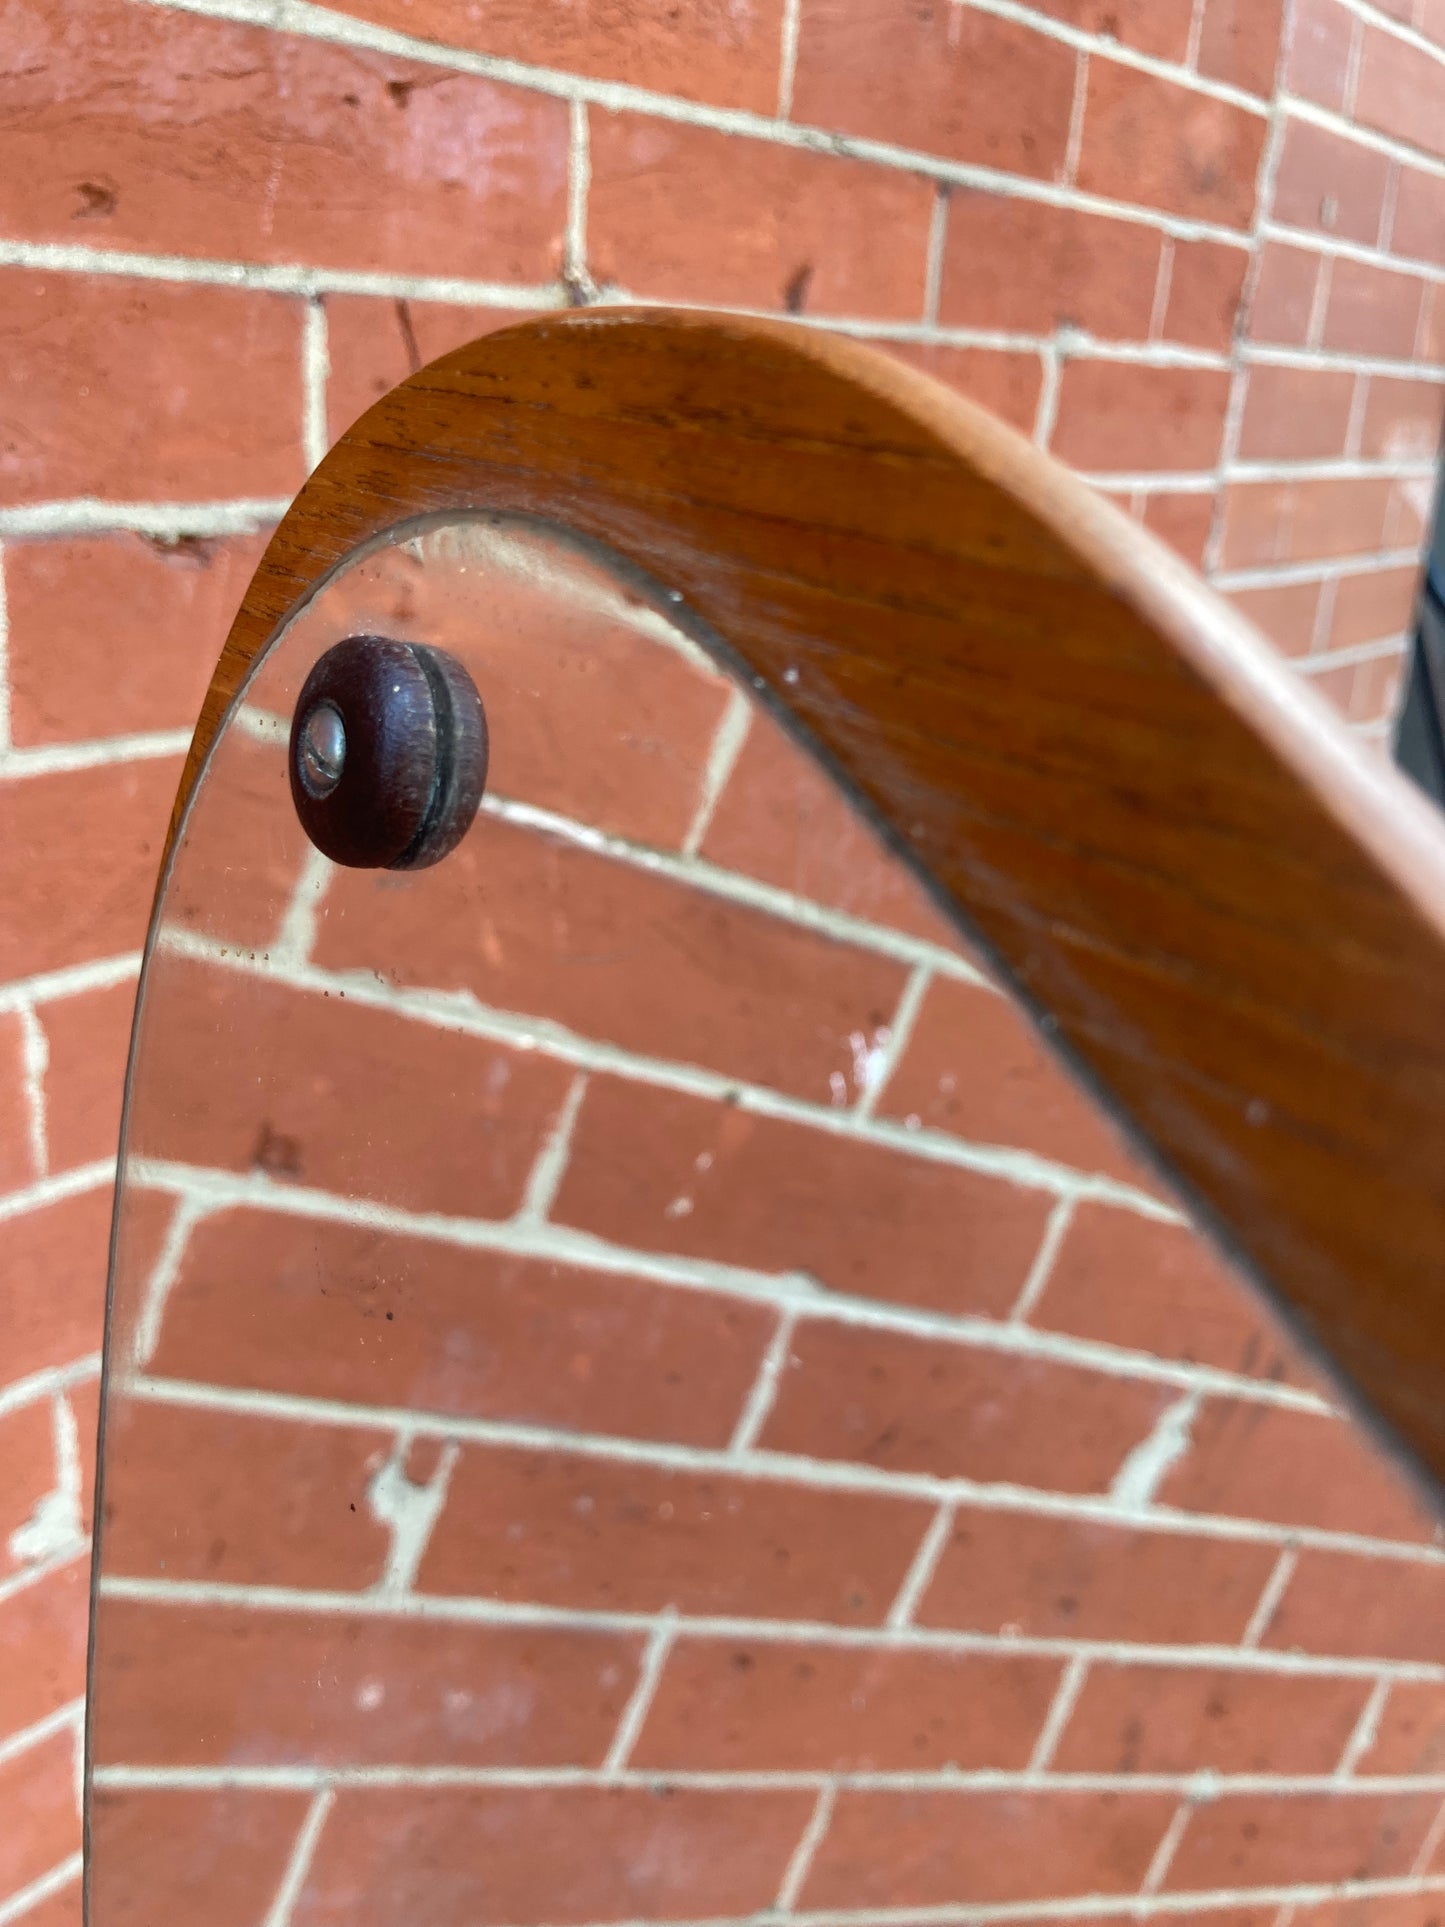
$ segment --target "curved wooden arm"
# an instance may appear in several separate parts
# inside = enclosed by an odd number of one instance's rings
[[[1010,431],[942,388],[861,346],[785,325],[652,311],[592,310],[497,333],[422,371],[371,409],[318,468],[272,540],[232,631],[186,772],[183,803],[229,698],[281,616],[357,543],[407,515],[472,506],[533,513],[597,538],[678,592],[988,953],[1071,1067],[1119,1117],[1208,1229],[1274,1296],[1420,1465],[1445,1478],[1445,828],[1403,782],[1368,760],[1250,630],[1156,542]]]

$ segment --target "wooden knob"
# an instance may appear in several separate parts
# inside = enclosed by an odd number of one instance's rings
[[[304,684],[292,722],[289,762],[291,792],[299,819],[312,843],[334,862],[347,867],[413,870],[436,864],[456,846],[473,822],[484,790],[488,758],[488,731],[481,699],[465,667],[440,648],[372,636],[355,636],[338,643],[317,661]]]

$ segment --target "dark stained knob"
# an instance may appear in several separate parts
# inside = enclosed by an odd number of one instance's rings
[[[338,643],[317,661],[303,686],[291,727],[289,764],[292,799],[310,841],[335,863],[350,867],[413,870],[436,864],[457,845],[473,821],[483,793],[488,762],[488,732],[481,700],[465,667],[446,652],[427,645],[357,635]]]

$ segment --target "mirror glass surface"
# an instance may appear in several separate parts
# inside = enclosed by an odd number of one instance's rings
[[[1066,1749],[1039,1790],[1091,1654],[1239,1641],[1287,1538],[1261,1526],[1192,1540],[1189,1583],[1178,1575],[1170,1433],[1213,1392],[1293,1417],[1320,1409],[1261,1313],[1217,1271],[1149,1178],[1058,1072],[924,894],[802,750],[709,657],[672,599],[553,529],[479,516],[406,524],[348,560],[278,632],[221,731],[175,852],[146,973],[130,1090],[114,1267],[92,1710],[91,1927],[576,1927],[788,1915],[913,1918],[1076,1894],[1137,1896],[1181,1807],[1183,1769]],[[486,704],[493,744],[487,798],[465,841],[438,867],[414,874],[334,869],[306,843],[288,795],[286,734],[301,683],[328,646],[358,632],[438,644],[466,664]]]

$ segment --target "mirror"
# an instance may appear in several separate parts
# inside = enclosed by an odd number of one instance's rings
[[[1151,1179],[1057,1071],[919,886],[767,710],[734,685],[669,593],[554,528],[481,515],[406,523],[346,561],[280,629],[228,716],[185,820],[152,937],[131,1076],[112,1286],[91,1728],[91,1927],[563,1927],[991,1906],[1200,1883],[1204,1848],[1176,1825],[1195,1765],[1236,1768],[1227,1739],[1182,1765],[1143,1722],[1125,1759],[1103,1715],[1071,1725],[1076,1700],[1133,1650],[1237,1646],[1251,1630],[1294,1523],[1231,1497],[1189,1441],[1245,1422],[1324,1427],[1322,1402],[1263,1313],[1212,1262]],[[306,842],[287,788],[287,734],[302,682],[328,647],[358,633],[437,645],[466,665],[489,716],[492,768],[480,815],[452,855],[420,872],[336,869]],[[1411,1503],[1378,1472],[1377,1534],[1419,1535]],[[1346,1740],[1371,1684],[1347,1677],[1327,1715]],[[1243,1515],[1181,1538],[1188,1513]]]

